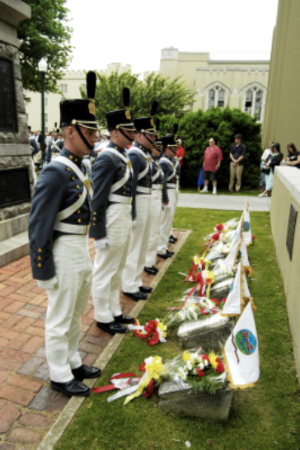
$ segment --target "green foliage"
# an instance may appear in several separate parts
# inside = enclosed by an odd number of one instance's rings
[[[128,87],[131,92],[131,100],[130,109],[132,117],[138,117],[149,116],[152,102],[156,100],[159,102],[157,114],[163,114],[165,115],[174,114],[179,117],[184,116],[184,108],[193,103],[193,98],[194,94],[189,91],[184,82],[177,78],[172,80],[154,72],[150,73],[144,81],[140,80],[139,76],[128,71],[124,73],[113,72],[110,76],[102,75],[97,73],[98,81],[95,98],[96,110],[96,117],[101,126],[106,127],[106,113],[113,110],[122,109],[123,105],[122,91],[123,87]],[[82,98],[86,98],[86,93],[81,89]]]
[[[230,169],[229,165],[230,161],[229,153],[231,148],[234,143],[234,135],[238,133],[243,134],[243,142],[247,147],[247,153],[245,157],[245,164],[243,176],[243,189],[249,189],[257,187],[260,171],[259,167],[262,149],[261,146],[261,125],[249,115],[237,109],[232,110],[228,108],[223,109],[217,108],[213,108],[206,112],[200,111],[188,113],[178,121],[175,117],[161,117],[161,136],[168,132],[172,132],[173,128],[173,124],[177,121],[179,123],[178,136],[183,140],[183,146],[186,150],[185,161],[185,170],[180,184],[187,187],[196,186],[199,172],[203,162],[203,155],[208,143],[209,138],[213,137],[217,145],[221,148],[223,155],[223,160],[221,166],[222,177],[218,181],[218,187],[228,187]]]
[[[219,388],[220,390],[223,386],[223,382],[219,379],[216,378],[216,374],[213,370],[210,375],[208,374],[205,376],[201,378],[197,376],[191,376],[187,377],[187,383],[191,385],[191,387],[193,387],[195,393],[198,393],[200,391],[206,392],[212,395],[214,395]]]
[[[31,19],[22,21],[18,26],[18,37],[21,41],[19,52],[23,83],[24,88],[34,92],[40,92],[41,88],[40,76],[38,69],[38,63],[43,57],[47,61],[48,69],[45,78],[45,90],[48,92],[58,92],[57,81],[61,79],[64,73],[63,70],[69,63],[71,59],[71,49],[70,42],[72,29],[65,24],[68,20],[67,15],[69,10],[64,6],[67,2],[66,0],[22,0],[26,3],[31,6]]]

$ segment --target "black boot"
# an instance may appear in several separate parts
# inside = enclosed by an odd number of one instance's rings
[[[100,377],[102,371],[98,368],[91,366],[82,365],[76,369],[72,369],[72,372],[74,376],[78,381],[82,381],[85,379],[91,379]]]
[[[169,253],[167,252],[164,254],[157,254],[157,256],[163,259],[167,259],[172,255],[167,254]]]
[[[121,315],[114,317],[114,320],[119,323],[124,324],[134,324],[134,318],[130,316],[125,316],[121,314]]]
[[[117,333],[121,333],[122,334],[126,333],[127,328],[123,325],[122,324],[115,321],[114,322],[106,323],[97,322],[96,324],[98,328],[113,335]]]
[[[135,301],[143,300],[147,300],[147,295],[145,295],[145,294],[141,292],[129,293],[123,292],[124,295],[128,297],[129,297]]]
[[[167,250],[166,252],[169,256],[170,257],[174,255],[174,252]]]
[[[139,291],[145,294],[150,294],[153,290],[153,288],[148,286],[148,287],[141,286],[139,289],[141,290]]]
[[[144,269],[147,273],[152,275],[156,275],[158,271],[158,269],[153,266],[151,267],[144,267]]]

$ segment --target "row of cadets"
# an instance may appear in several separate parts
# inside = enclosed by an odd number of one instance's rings
[[[44,167],[39,176],[33,197],[29,225],[30,253],[33,277],[38,280],[38,286],[48,291],[48,305],[45,323],[46,357],[49,365],[52,388],[69,396],[87,396],[91,389],[81,382],[85,379],[100,377],[101,370],[83,365],[78,349],[81,329],[81,318],[88,302],[92,280],[92,264],[88,249],[87,234],[90,217],[91,194],[90,183],[82,163],[83,156],[90,154],[97,140],[97,126],[94,101],[96,85],[96,73],[87,72],[87,92],[89,100],[65,100],[60,103],[61,120],[60,125],[64,139],[64,147],[58,157],[52,162]]]
[[[90,237],[94,238],[96,253],[94,264],[93,284],[92,291],[97,327],[111,334],[127,332],[124,324],[134,323],[134,318],[127,316],[123,316],[119,301],[119,290],[122,280],[122,274],[128,253],[132,230],[131,210],[132,206],[132,178],[133,174],[131,162],[125,152],[125,148],[132,143],[134,136],[134,127],[129,110],[130,98],[130,92],[128,88],[123,88],[123,95],[124,109],[113,111],[106,114],[108,130],[111,134],[110,141],[106,148],[100,152],[93,166],[93,179],[95,193],[92,202],[92,210],[90,226]]]
[[[164,175],[159,163],[159,159],[161,154],[162,141],[161,143],[159,134],[160,124],[160,120],[156,119],[156,130],[157,136],[153,146],[151,163],[152,161],[152,185],[151,208],[151,227],[148,245],[145,265],[144,270],[148,273],[154,275],[159,271],[155,266],[157,259],[157,251],[160,233],[160,227],[162,208],[162,184]]]
[[[163,208],[161,221],[159,242],[158,249],[158,256],[162,258],[167,259],[175,253],[168,250],[168,244],[170,236],[170,231],[172,228],[173,220],[175,213],[177,199],[176,189],[177,183],[177,179],[175,166],[172,160],[176,154],[177,148],[177,136],[178,124],[174,124],[174,133],[167,134],[162,138],[163,154],[159,161],[159,162],[164,174],[162,196]]]
[[[151,108],[150,117],[145,117],[134,119],[135,133],[135,140],[132,146],[128,152],[128,156],[132,164],[133,170],[132,197],[132,213],[133,225],[131,241],[124,271],[122,277],[122,286],[124,295],[129,297],[136,301],[148,299],[146,294],[152,291],[152,287],[144,287],[142,283],[141,275],[144,269],[151,226],[151,203],[152,183],[151,154],[156,137],[156,133],[153,120],[158,106],[158,102],[154,101]]]

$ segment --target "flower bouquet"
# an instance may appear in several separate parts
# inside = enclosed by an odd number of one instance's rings
[[[134,325],[128,325],[128,329],[133,331],[136,336],[146,341],[150,347],[160,342],[162,343],[166,343],[167,331],[167,326],[163,322],[158,319],[147,322],[145,326],[141,326],[138,320],[139,319],[135,319]]]
[[[233,218],[224,223],[218,224],[214,227],[215,232],[221,232],[223,233],[231,230],[235,230],[238,227],[239,223],[239,219],[235,218]]]
[[[210,394],[215,394],[217,390],[223,388],[226,382],[226,373],[224,369],[224,365],[219,357],[212,351],[208,355],[200,348],[198,349],[189,350],[180,354],[173,359],[164,362],[165,372],[161,374],[161,380],[166,381],[171,380],[175,382],[183,388],[193,387],[196,393],[200,390],[208,392]]]
[[[202,297],[189,297],[184,299],[183,306],[172,312],[167,316],[166,321],[166,325],[169,330],[180,326],[183,322],[196,320],[200,319],[204,319],[209,316],[216,314],[220,311],[223,306],[223,302],[216,299],[209,300],[208,298]]]

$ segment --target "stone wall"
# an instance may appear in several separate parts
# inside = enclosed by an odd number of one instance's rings
[[[24,99],[20,63],[18,53],[18,48],[0,41],[0,55],[13,59],[14,64],[15,82],[16,102],[18,125],[18,133],[8,132],[0,132],[0,170],[13,169],[23,167],[28,167],[31,193],[32,195],[34,187],[33,180],[33,169],[31,155],[31,151],[29,143]],[[0,209],[0,221],[15,217],[21,214],[29,213],[30,209],[30,203],[23,203]],[[12,180],[13,183],[19,180]]]

